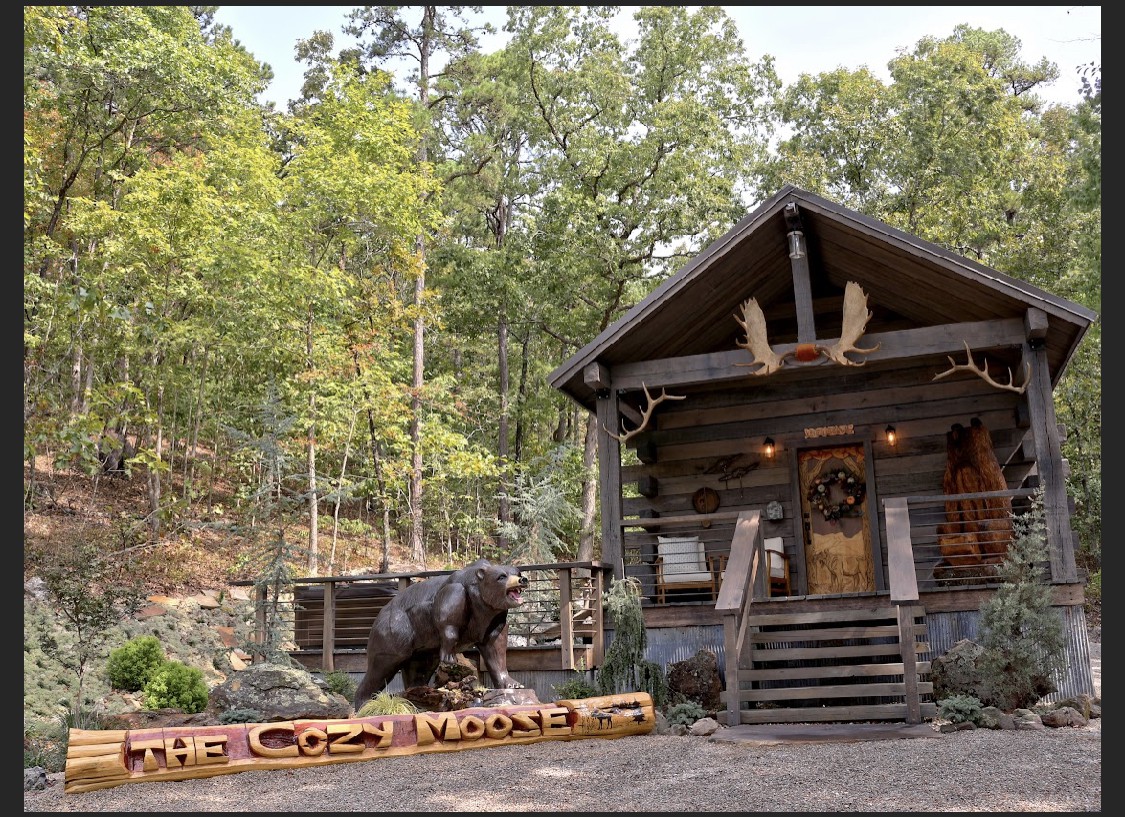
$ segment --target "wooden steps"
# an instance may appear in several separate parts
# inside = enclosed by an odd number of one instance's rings
[[[923,607],[885,606],[837,611],[753,615],[746,622],[746,643],[742,644],[736,684],[727,683],[728,693],[738,695],[740,724],[824,722],[897,721],[916,723],[937,713],[928,676],[930,662],[917,660],[917,656],[928,651]]]

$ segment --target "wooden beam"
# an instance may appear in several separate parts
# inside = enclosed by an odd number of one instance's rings
[[[611,374],[609,368],[602,364],[595,361],[585,366],[583,370],[583,383],[594,390],[609,389],[611,384]]]
[[[974,351],[1019,347],[1024,341],[1024,322],[1019,317],[992,321],[970,322],[863,335],[861,342],[862,349],[880,345],[879,349],[865,356],[868,361],[905,360],[936,355],[963,353],[966,340]],[[613,385],[618,389],[658,388],[737,381],[753,381],[754,377],[745,366],[749,353],[741,348],[728,351],[620,364],[613,368]],[[795,350],[797,343],[786,343],[773,346],[775,353],[783,354]],[[801,368],[800,364],[788,364],[779,374]],[[776,375],[760,379],[769,382]]]
[[[1040,341],[1045,340],[1048,329],[1048,315],[1040,309],[1032,307],[1027,310],[1025,317],[1026,339],[1029,341]]]
[[[784,212],[788,232],[798,234],[805,252],[798,259],[790,256],[795,306],[796,310],[798,343],[813,343],[816,339],[814,313],[808,255],[808,244],[806,240],[798,206],[794,201],[785,205]],[[787,234],[786,251],[789,252],[789,237]]]

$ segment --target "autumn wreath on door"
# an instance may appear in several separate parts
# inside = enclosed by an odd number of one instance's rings
[[[798,453],[800,480],[805,489],[803,498],[807,523],[807,538],[805,553],[809,595],[871,591],[875,589],[873,556],[871,552],[865,481],[863,477],[865,457],[863,446],[854,444],[803,450]]]

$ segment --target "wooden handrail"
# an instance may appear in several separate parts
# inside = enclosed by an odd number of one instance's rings
[[[716,609],[723,617],[724,661],[728,682],[727,713],[727,726],[736,725],[739,721],[738,671],[742,646],[746,639],[745,627],[760,563],[761,539],[760,510],[738,512],[725,573],[716,603]]]
[[[738,519],[745,511],[720,511],[708,514],[696,514],[661,517],[650,517],[623,519],[619,524],[622,528],[633,527],[640,527],[644,528],[665,525],[690,524],[694,525],[705,526],[703,523],[715,520]]]
[[[912,541],[908,499],[904,497],[889,498],[883,503],[886,523],[888,556],[888,572],[891,600],[896,603],[917,601],[919,597]]]

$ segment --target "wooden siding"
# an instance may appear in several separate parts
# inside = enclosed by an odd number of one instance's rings
[[[686,400],[662,403],[654,414],[652,428],[628,442],[651,461],[632,462],[619,468],[625,496],[620,500],[622,543],[626,573],[640,579],[647,595],[651,595],[656,536],[670,531],[699,535],[710,555],[728,552],[735,514],[745,510],[763,510],[772,501],[781,503],[783,517],[775,522],[762,517],[763,537],[781,536],[791,559],[793,587],[803,586],[801,498],[796,492],[790,453],[799,447],[865,441],[870,445],[869,465],[874,476],[867,500],[873,539],[879,541],[879,565],[887,565],[885,518],[878,503],[893,497],[940,494],[947,461],[946,436],[953,422],[968,426],[972,417],[979,417],[988,429],[1010,487],[1020,487],[1032,469],[1026,464],[1028,432],[1019,394],[993,388],[977,377],[933,383],[933,376],[949,366],[914,366],[893,371],[839,370],[840,389],[824,394],[823,382],[804,381],[696,392]],[[691,495],[702,486],[714,489],[720,498],[720,514],[713,518],[695,515]],[[806,427],[854,424],[854,435],[806,440]],[[740,477],[723,481],[720,463],[725,457],[736,457],[724,470],[740,469]],[[761,452],[765,436],[773,437],[779,450],[771,460]],[[885,441],[884,428],[889,422],[897,427],[898,441],[893,447]]]

